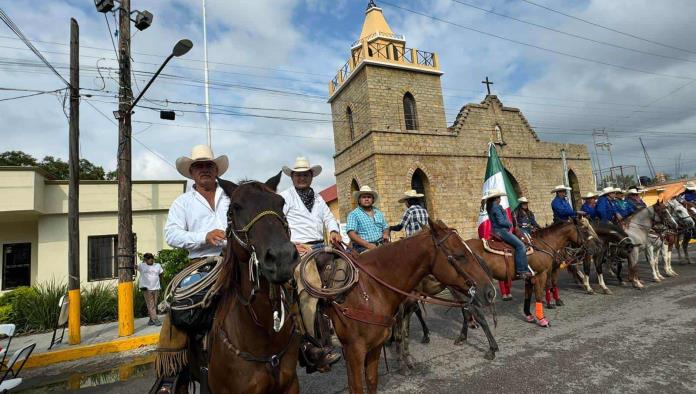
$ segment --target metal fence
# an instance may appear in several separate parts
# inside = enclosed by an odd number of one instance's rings
[[[593,173],[596,181],[597,187],[600,190],[605,187],[610,186],[626,189],[630,187],[641,186],[640,178],[637,171],[637,167],[634,165],[629,165],[627,166],[616,166],[605,169],[601,169]]]

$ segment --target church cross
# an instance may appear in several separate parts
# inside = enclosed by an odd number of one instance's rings
[[[489,95],[491,94],[490,85],[494,84],[493,82],[489,81],[487,75],[485,81],[480,82],[483,84],[486,84],[488,96]]]

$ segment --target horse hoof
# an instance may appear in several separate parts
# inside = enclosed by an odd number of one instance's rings
[[[634,283],[633,286],[634,288],[639,290],[643,290],[644,286],[640,283]]]
[[[603,289],[603,293],[606,295],[613,295],[613,293],[610,289],[606,288],[607,289]]]
[[[659,278],[655,277],[654,279],[653,277],[653,282],[660,283],[662,280]]]
[[[564,304],[562,300],[561,299],[557,299],[555,302],[556,306],[561,307],[559,306],[564,306]]]
[[[469,325],[469,329],[477,329],[478,327],[479,326],[475,323],[470,323]]]
[[[586,289],[586,293],[589,295],[594,295],[595,293],[596,292],[592,289]]]
[[[460,346],[464,344],[464,341],[465,343],[467,339],[464,337],[460,336],[454,341],[454,345],[456,346]]]
[[[545,317],[540,320],[537,321],[537,323],[540,327],[544,328],[548,328],[550,327],[550,323]]]
[[[547,303],[546,307],[549,309],[555,309],[556,307],[555,305],[551,303]]]
[[[430,339],[429,336],[424,336],[421,341],[422,344],[425,344],[430,343]]]
[[[491,361],[495,359],[495,353],[492,351],[488,351],[484,356],[485,359]]]

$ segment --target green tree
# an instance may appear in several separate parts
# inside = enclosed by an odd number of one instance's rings
[[[69,164],[61,159],[53,156],[46,156],[39,162],[32,156],[21,151],[7,151],[0,154],[0,166],[35,166],[41,168],[49,173],[59,180],[65,180],[69,179]],[[116,171],[105,172],[104,168],[96,165],[85,159],[80,159],[80,179],[85,180],[111,180],[115,179]]]
[[[107,180],[116,180],[117,178],[117,170],[113,170],[106,173],[105,178]]]
[[[69,167],[68,163],[64,162],[60,158],[56,158],[52,156],[47,156],[39,163],[39,167],[40,167],[48,172],[54,176],[58,179],[64,180],[69,178]]]
[[[0,166],[37,166],[38,164],[36,159],[30,155],[25,153],[21,151],[7,151],[0,154]]]

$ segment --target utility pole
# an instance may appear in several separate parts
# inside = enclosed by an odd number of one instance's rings
[[[71,17],[70,42],[70,78],[69,155],[69,179],[68,202],[68,256],[69,290],[68,294],[69,306],[68,322],[69,338],[69,343],[73,345],[81,343],[80,318],[80,279],[79,236],[79,180],[80,176],[79,157],[79,104],[80,100],[79,85],[79,25],[75,19]]]
[[[648,153],[642,140],[642,137],[638,137],[641,144],[643,150],[650,175],[653,180],[654,180],[656,176],[656,172],[654,166],[654,165]]]
[[[212,140],[211,125],[210,114],[209,91],[209,75],[208,62],[207,39],[206,12],[206,0],[202,0],[203,31],[204,47],[204,79],[206,119],[207,129],[207,142],[208,146],[212,148]]]
[[[134,267],[134,259],[132,221],[132,209],[131,154],[131,104],[132,100],[130,52],[130,0],[121,0],[119,11],[119,118],[119,134],[117,155],[118,165],[118,225],[117,258],[119,285],[118,283],[118,293],[119,336],[128,336],[134,333],[134,319],[133,286],[132,278]]]

